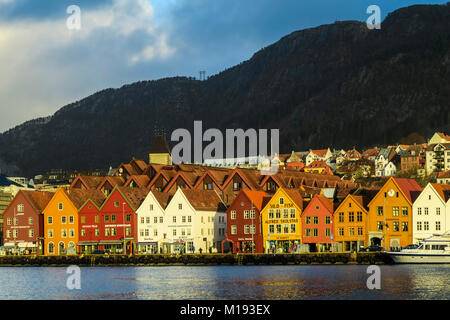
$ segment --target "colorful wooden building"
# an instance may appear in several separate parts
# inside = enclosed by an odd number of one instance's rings
[[[370,197],[359,195],[351,195],[349,194],[339,205],[334,212],[333,216],[334,228],[333,236],[338,252],[349,252],[358,251],[368,243],[368,204],[371,199]]]
[[[227,211],[227,236],[226,240],[232,243],[233,252],[258,253],[264,253],[262,228],[261,211],[270,198],[264,191],[251,191],[245,190],[240,192],[233,202],[229,207]]]
[[[139,207],[147,195],[149,191],[148,189],[123,187],[115,186],[107,198],[99,208],[94,208],[94,201],[85,204],[79,212],[80,235],[79,244],[83,253],[91,251],[96,248],[102,250],[113,253],[124,253],[129,254],[134,253],[138,239],[137,236],[137,218],[136,211]],[[94,224],[92,224],[92,218],[94,218]]]
[[[368,205],[369,209],[368,230],[368,245],[380,245],[387,250],[404,247],[412,243],[412,204],[422,191],[422,189],[414,179],[397,178],[391,177],[384,185]]]
[[[52,198],[54,194],[49,192],[31,191],[20,190],[3,213],[4,221],[3,231],[4,241],[4,247],[11,253],[26,253],[43,254],[44,242],[44,229],[43,216],[42,212]]]
[[[280,253],[297,252],[302,244],[302,234],[301,216],[303,209],[303,199],[299,191],[294,189],[279,188],[268,202],[261,212],[263,233],[264,247],[266,253]]]
[[[316,194],[311,200],[303,211],[301,216],[302,234],[302,238],[303,244],[309,244],[309,252],[330,252],[332,248],[333,238],[333,223],[332,219],[333,215],[333,201],[322,195]]]

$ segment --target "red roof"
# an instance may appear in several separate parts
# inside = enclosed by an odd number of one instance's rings
[[[392,178],[412,204],[422,191],[423,190],[421,186],[413,179],[399,178]]]
[[[310,151],[320,157],[324,157],[328,151],[328,149],[323,149],[319,150],[312,150]]]
[[[269,196],[264,192],[262,191],[257,191],[243,190],[243,191],[249,200],[251,200],[254,206],[260,211],[262,210],[267,201],[266,201]]]

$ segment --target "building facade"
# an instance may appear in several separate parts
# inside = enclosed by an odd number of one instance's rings
[[[268,199],[268,195],[264,192],[260,191],[248,191],[246,190],[239,193],[239,194],[227,210],[227,235],[226,239],[232,243],[232,248],[233,252],[258,253],[264,253],[262,229],[261,211]]]
[[[301,216],[303,209],[303,198],[298,190],[279,188],[266,205],[261,212],[263,233],[264,247],[266,253],[280,253],[297,252],[302,244],[302,231]]]
[[[333,215],[333,201],[324,196],[316,194],[311,200],[303,211],[301,216],[302,234],[302,238],[303,244],[309,245],[309,252],[329,252],[332,250],[333,236],[333,223],[332,219]]]

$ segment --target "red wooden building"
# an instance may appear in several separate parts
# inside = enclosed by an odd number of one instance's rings
[[[4,246],[9,253],[28,253],[43,254],[43,237],[44,233],[43,222],[43,216],[42,212],[55,193],[45,192],[20,190],[3,213],[4,219],[3,230]]]
[[[310,252],[327,252],[331,251],[331,246],[333,242],[332,236],[333,232],[333,219],[332,221],[334,206],[332,201],[324,196],[316,194],[302,213],[302,238],[304,244],[309,244]]]
[[[260,212],[264,206],[270,199],[268,195],[262,191],[256,191],[242,190],[237,196],[230,206],[227,211],[227,239],[225,240],[232,243],[233,252],[264,253],[262,229]]]
[[[83,207],[79,211],[79,240],[78,245],[81,253],[90,253],[96,250],[104,250],[111,253],[123,253],[125,248],[125,253],[128,254],[134,253],[137,241],[137,218],[136,211],[145,198],[149,191],[148,189],[122,187],[116,186],[109,195],[103,202],[100,196],[93,199],[89,199]]]

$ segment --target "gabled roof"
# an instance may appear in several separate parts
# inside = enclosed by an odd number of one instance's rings
[[[312,162],[307,166],[304,168],[322,168],[327,169],[330,167],[325,163],[327,162],[317,160]]]
[[[244,190],[242,191],[258,210],[260,212],[270,198],[265,192],[261,191],[256,191]]]
[[[71,185],[70,184],[70,188],[74,188],[75,184],[79,181],[87,188],[85,189],[96,189],[104,179],[104,177],[98,176],[88,176],[79,174],[73,181]]]
[[[55,193],[51,192],[35,191],[30,191],[22,190],[18,192],[20,192],[26,197],[35,209],[36,211],[41,212],[43,211],[50,201],[54,195]]]
[[[163,209],[167,209],[166,208],[169,203],[172,196],[168,193],[165,192],[151,191],[154,197],[158,202]]]
[[[192,206],[195,210],[204,211],[219,211],[226,212],[226,206],[220,198],[215,191],[209,190],[197,190],[183,189],[179,189],[184,195],[188,201]]]
[[[450,198],[450,185],[443,184],[431,183],[432,186],[436,191],[444,202],[447,202]]]
[[[94,189],[87,190],[81,189],[73,189],[66,191],[64,190],[67,196],[78,210],[89,200],[91,200],[97,207],[101,206],[106,197],[101,191]]]
[[[98,185],[97,189],[100,190],[105,184],[107,181],[113,188],[116,186],[123,186],[125,182],[126,182],[124,177],[120,176],[106,176],[108,177],[104,177],[102,182]]]
[[[23,187],[23,186],[7,178],[7,176],[3,174],[0,174],[0,186],[8,187],[12,185],[19,187]]]
[[[148,185],[150,181],[150,178],[146,175],[133,175],[135,176],[130,176],[130,177],[126,183],[125,182],[124,186],[127,187],[134,181],[134,182],[138,187],[142,188],[146,188]]]
[[[423,189],[422,188],[414,179],[398,178],[392,178],[408,199],[411,203],[412,204],[418,196],[419,196]]]
[[[303,197],[298,189],[293,189],[281,188],[290,198],[299,208],[303,210],[304,207],[303,202]]]
[[[327,154],[328,150],[329,149],[321,149],[319,150],[310,150],[311,153],[313,153],[318,156],[322,158]]]

